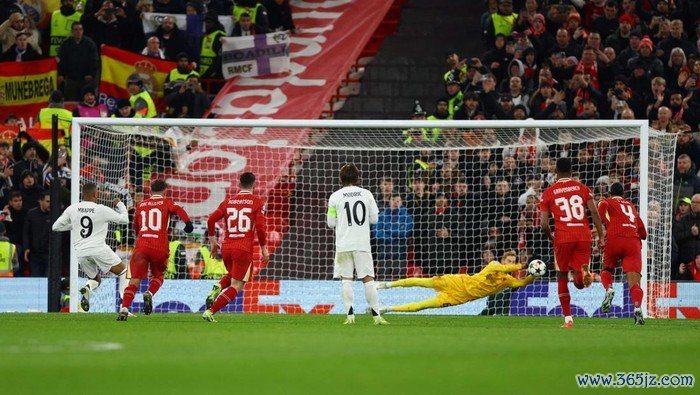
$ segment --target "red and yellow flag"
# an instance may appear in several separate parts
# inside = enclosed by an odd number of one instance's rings
[[[150,94],[159,110],[164,109],[164,82],[169,72],[176,67],[176,63],[148,57],[130,52],[114,47],[102,45],[101,62],[100,102],[105,104],[113,111],[118,98],[127,98],[131,97],[126,88],[128,78],[134,73],[138,74],[145,88]]]
[[[9,114],[13,114],[24,120],[27,125],[37,122],[38,113],[47,103],[51,92],[56,89],[57,65],[55,58],[25,62],[6,62],[0,63],[0,118],[0,122],[4,121],[4,117]]]

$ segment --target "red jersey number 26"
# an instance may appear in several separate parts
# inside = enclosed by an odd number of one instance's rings
[[[585,208],[583,204],[583,200],[579,195],[574,195],[569,198],[562,197],[555,199],[554,202],[566,215],[560,219],[563,222],[569,222],[573,219],[580,221],[584,219],[585,215]]]
[[[251,230],[251,220],[248,215],[252,213],[252,209],[248,207],[240,209],[228,207],[227,212],[228,216],[227,223],[228,230],[230,234],[245,234]]]

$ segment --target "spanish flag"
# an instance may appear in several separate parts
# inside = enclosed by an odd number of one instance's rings
[[[27,124],[31,124],[30,118],[36,119],[41,108],[45,107],[52,91],[56,89],[57,65],[55,58],[41,60],[25,62],[5,62],[0,65],[0,114],[3,121],[6,114],[13,114],[19,118],[24,119]]]
[[[26,131],[31,137],[35,139],[41,144],[50,152],[52,147],[52,130],[50,129],[31,128]],[[20,131],[20,126],[16,126],[0,125],[0,139],[11,143],[17,136]],[[59,130],[59,145],[64,144],[64,134],[62,130]]]
[[[176,63],[144,56],[130,52],[114,47],[102,45],[101,62],[100,102],[108,106],[111,110],[115,110],[116,102],[119,98],[129,98],[130,96],[126,88],[128,77],[135,73],[139,75],[144,87],[151,95],[159,111],[165,109],[164,92],[164,82],[169,72],[176,67]]]

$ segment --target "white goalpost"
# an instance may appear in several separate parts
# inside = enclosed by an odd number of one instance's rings
[[[536,200],[553,179],[553,164],[558,157],[572,157],[575,175],[601,199],[611,182],[622,182],[650,232],[643,246],[643,283],[645,316],[667,319],[670,278],[671,225],[674,202],[672,189],[676,136],[649,129],[647,121],[394,121],[74,118],[71,136],[71,202],[78,203],[80,186],[88,181],[96,183],[107,206],[115,195],[131,206],[149,193],[150,180],[165,179],[170,186],[169,196],[184,208],[195,221],[195,233],[186,236],[180,223],[172,223],[171,246],[185,252],[185,256],[171,256],[170,271],[160,292],[154,296],[155,312],[203,312],[205,297],[221,272],[216,257],[207,256],[206,219],[224,197],[237,189],[237,177],[246,170],[257,174],[256,192],[267,201],[271,261],[265,266],[255,259],[252,280],[235,302],[223,311],[283,313],[342,313],[339,284],[332,280],[333,232],[324,225],[327,199],[338,187],[338,170],[343,163],[355,163],[361,171],[361,186],[373,190],[380,208],[380,222],[371,233],[378,280],[457,273],[475,274],[489,259],[499,259],[504,252],[515,251],[521,263],[540,258],[548,264],[549,274],[531,285],[464,305],[424,312],[430,314],[559,315],[552,247],[540,231]],[[571,289],[574,316],[631,317],[632,307],[620,268],[615,276],[616,295],[610,314],[599,312],[604,292],[599,282],[584,290]],[[116,312],[120,297],[116,279],[106,276],[91,300],[91,312]],[[389,305],[432,297],[430,290],[404,288],[380,291],[380,303]],[[134,241],[130,226],[113,228],[107,240],[127,264]],[[78,291],[84,279],[73,256],[70,270],[71,312],[78,311]],[[596,273],[601,270],[601,251],[593,250],[592,267]],[[139,312],[140,289],[133,306]]]

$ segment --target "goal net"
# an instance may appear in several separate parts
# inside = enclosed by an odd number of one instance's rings
[[[257,175],[256,191],[267,203],[270,262],[262,265],[255,249],[252,278],[238,298],[223,311],[233,312],[312,313],[343,313],[338,283],[333,281],[334,233],[325,226],[327,199],[339,187],[338,170],[345,163],[355,163],[361,171],[361,186],[373,191],[380,209],[379,223],[372,229],[372,246],[378,280],[478,272],[486,264],[512,250],[521,264],[538,258],[548,263],[548,274],[529,286],[449,308],[423,311],[438,314],[560,315],[551,244],[541,233],[536,203],[541,192],[554,181],[554,163],[559,156],[572,158],[575,176],[591,188],[597,201],[607,194],[610,183],[623,182],[626,196],[637,205],[648,228],[643,277],[647,313],[654,317],[667,317],[670,268],[673,163],[676,136],[649,130],[643,121],[526,121],[520,122],[340,121],[105,119],[74,119],[73,164],[72,202],[78,201],[78,186],[90,180],[100,186],[105,205],[118,195],[131,207],[149,194],[150,181],[163,178],[170,186],[168,194],[194,218],[195,231],[187,236],[176,219],[172,224],[170,265],[163,288],[154,297],[155,312],[198,312],[204,309],[205,297],[222,272],[219,258],[210,256],[206,235],[206,218],[225,197],[236,190],[238,175],[247,170]],[[604,293],[599,281],[580,291],[571,286],[573,315],[624,317],[633,313],[623,274],[617,269],[614,286],[617,291],[610,314],[599,312]],[[116,312],[121,299],[116,280],[107,275],[91,299],[92,311]],[[432,289],[395,288],[379,292],[381,304],[392,305],[433,297]],[[134,244],[134,233],[130,226],[114,227],[107,240],[127,264]],[[77,290],[85,279],[73,261],[71,278],[72,310],[76,310]],[[594,246],[591,268],[598,274],[601,269],[601,252]],[[136,314],[140,310],[144,281],[133,305]]]

